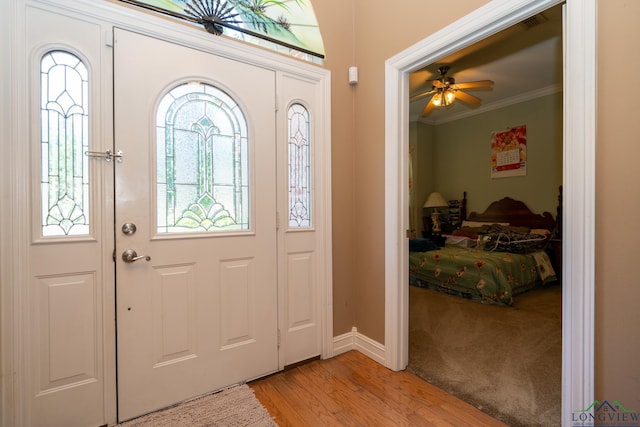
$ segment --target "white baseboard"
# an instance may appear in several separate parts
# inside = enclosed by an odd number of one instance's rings
[[[351,350],[356,350],[381,364],[385,365],[386,354],[384,345],[377,342],[364,335],[358,333],[357,328],[353,327],[351,332],[350,332],[334,337],[333,342],[333,355],[335,356]]]

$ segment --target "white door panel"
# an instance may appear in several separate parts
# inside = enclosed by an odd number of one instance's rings
[[[84,156],[77,137],[70,137],[81,126],[84,134],[85,150],[104,151],[112,142],[100,127],[108,128],[111,119],[101,117],[103,111],[110,111],[110,93],[102,97],[103,84],[110,79],[101,66],[109,53],[103,46],[101,25],[27,6],[26,48],[29,53],[30,110],[31,136],[29,140],[31,171],[23,175],[31,178],[30,231],[28,253],[30,279],[24,309],[19,314],[24,316],[25,361],[29,374],[25,389],[26,426],[98,426],[108,422],[108,381],[105,370],[108,363],[105,337],[115,329],[105,319],[111,318],[108,297],[114,276],[110,253],[112,246],[112,206],[110,201],[111,164]],[[82,97],[79,88],[82,75],[86,81]],[[85,193],[76,182],[81,180],[87,184]],[[61,56],[52,56],[55,51],[64,52]],[[67,64],[62,57],[72,59]]]
[[[279,240],[283,253],[280,259],[279,272],[282,292],[281,303],[286,309],[281,312],[283,352],[283,362],[285,366],[321,355],[321,328],[320,316],[321,310],[318,274],[318,254],[319,240],[317,236],[316,222],[322,223],[318,216],[321,211],[317,206],[319,199],[315,182],[319,168],[316,163],[319,144],[318,120],[319,112],[317,100],[321,98],[318,92],[320,87],[317,83],[298,76],[283,74],[282,79],[282,104],[280,108],[286,118],[289,114],[293,105],[305,114],[280,122],[287,125],[282,133],[287,138],[279,147],[279,155],[282,163],[289,166],[279,170],[281,183],[280,188],[288,188],[289,192],[283,192],[280,202],[280,211],[286,213]],[[299,209],[295,209],[291,199],[297,192],[304,193],[302,199],[298,204]],[[308,151],[301,153],[292,148],[292,143],[298,148],[308,145]],[[291,218],[300,215],[296,220]],[[296,121],[306,122],[301,124]]]
[[[124,161],[116,166],[116,228],[119,418],[126,419],[226,386],[278,370],[277,329],[275,123],[275,72],[122,30],[115,32],[115,146],[124,152]],[[221,166],[212,165],[205,152],[215,151],[216,155],[233,157],[222,149],[216,152],[217,140],[208,146],[177,132],[174,144],[160,152],[156,148],[156,137],[168,138],[169,124],[165,134],[157,130],[154,112],[165,94],[189,80],[220,88],[238,103],[248,123],[248,169],[227,173],[235,179],[247,181],[248,189],[236,189],[232,200],[243,198],[248,208],[248,226],[224,231],[185,230],[175,233],[158,231],[165,216],[189,221],[202,212],[201,228],[210,225],[219,216],[206,217],[204,210],[213,209],[208,202],[211,197],[217,203],[229,193],[224,185],[202,184],[203,196],[196,192],[188,214],[167,208],[169,199],[181,199],[180,187],[193,190],[185,183],[197,175],[200,192],[200,167],[204,177],[226,175]],[[211,131],[224,133],[223,124],[217,123],[206,102],[201,118],[189,125],[189,129],[204,127],[204,140]],[[130,263],[123,262],[121,253],[131,248],[144,258]],[[122,233],[120,226],[132,222],[138,229],[133,235]],[[175,163],[175,174],[163,170],[169,160]],[[175,97],[177,108],[184,108],[179,93]],[[170,182],[166,197],[158,188]],[[227,211],[231,202],[219,204]]]

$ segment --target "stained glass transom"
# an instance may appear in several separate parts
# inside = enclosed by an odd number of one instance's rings
[[[120,0],[134,4],[159,12],[170,14],[202,25],[205,30],[213,34],[226,36],[272,49],[321,64],[324,57],[324,47],[318,23],[310,0]]]
[[[157,192],[157,224],[159,233],[208,232],[249,229],[249,206],[248,135],[245,117],[238,104],[224,92],[211,85],[194,82],[176,87],[162,98],[156,114],[157,162],[156,178]]]
[[[88,149],[89,139],[88,124],[89,120],[88,79],[88,71],[86,65],[74,54],[63,51],[53,51],[44,55],[40,64],[41,86],[40,90],[41,126],[41,161],[42,235],[51,237],[89,235],[89,175],[88,160],[84,153]]]
[[[291,105],[288,111],[288,148],[289,162],[288,166],[289,172],[289,227],[294,228],[312,227],[311,216],[311,161],[310,138],[310,121],[309,112],[303,105],[296,103]]]

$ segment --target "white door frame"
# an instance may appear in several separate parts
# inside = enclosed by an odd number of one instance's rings
[[[26,362],[28,319],[25,309],[29,296],[24,285],[30,281],[28,252],[31,229],[29,180],[24,173],[30,170],[29,127],[29,52],[25,52],[24,20],[26,7],[33,6],[87,20],[103,27],[105,45],[112,45],[112,28],[116,26],[195,48],[211,53],[317,82],[319,89],[319,109],[314,116],[316,147],[314,154],[315,180],[315,229],[318,235],[316,280],[319,287],[319,307],[322,339],[321,358],[333,356],[331,177],[331,101],[330,72],[316,65],[224,37],[215,37],[186,22],[115,2],[97,2],[93,0],[9,0],[5,12],[0,17],[0,96],[4,108],[0,112],[0,167],[0,214],[3,219],[0,226],[0,425],[25,425],[30,409],[30,397],[26,394],[29,389],[30,373]],[[115,299],[112,290],[104,290],[105,325],[105,376],[108,377],[106,406],[110,424],[115,421],[115,328],[113,324],[115,313]]]
[[[594,271],[595,211],[596,73],[596,0],[567,0],[565,12],[564,110],[563,217],[563,298],[562,425],[570,425],[571,411],[585,407],[594,400]],[[389,59],[386,63],[385,168],[385,220],[385,365],[394,370],[404,369],[408,362],[408,247],[405,236],[409,216],[408,173],[409,73],[485,38],[555,5],[562,4],[563,0],[494,0],[433,35]]]

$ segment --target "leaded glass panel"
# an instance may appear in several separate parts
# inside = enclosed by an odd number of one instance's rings
[[[88,150],[89,139],[88,124],[89,119],[88,80],[88,70],[84,63],[74,54],[63,51],[52,51],[43,56],[40,66],[41,86],[40,90],[41,126],[41,182],[42,216],[41,225],[42,235],[51,237],[89,235],[89,171],[87,158],[83,153]]]
[[[289,227],[294,228],[312,227],[311,216],[311,186],[310,123],[309,111],[302,104],[296,103],[291,105],[288,111],[288,146],[289,162],[288,166],[289,174]]]
[[[159,233],[205,232],[249,229],[249,196],[248,145],[247,124],[244,115],[236,102],[224,92],[208,84],[194,82],[175,87],[160,101],[156,116],[157,158],[156,180],[157,184],[157,224]]]

